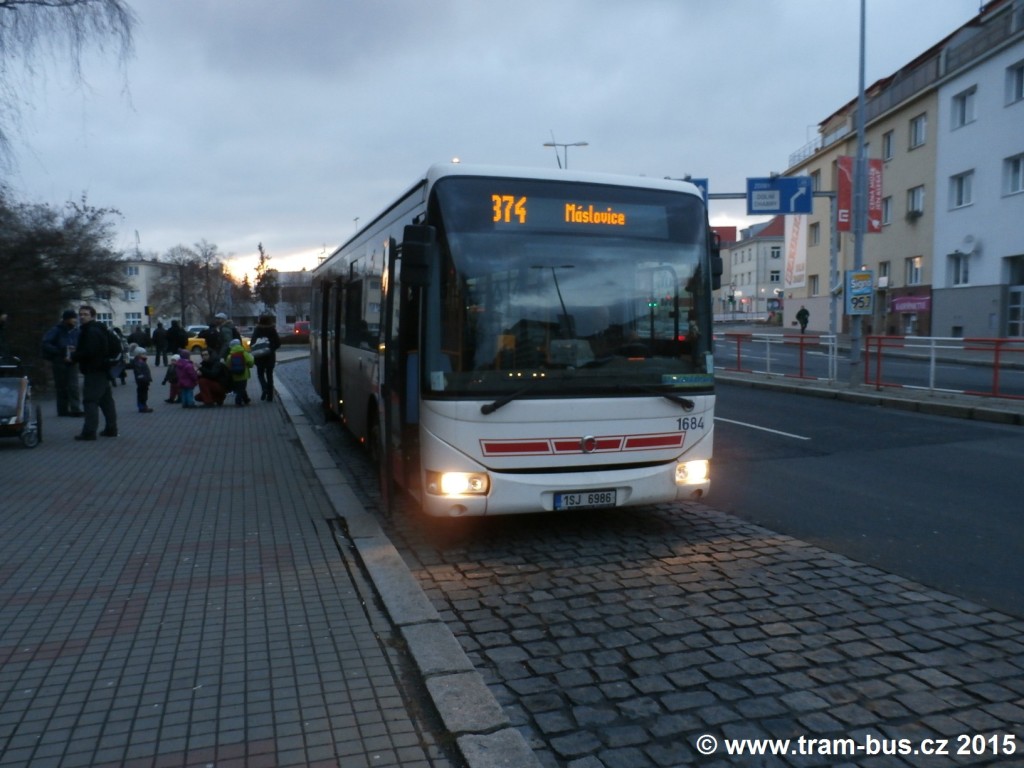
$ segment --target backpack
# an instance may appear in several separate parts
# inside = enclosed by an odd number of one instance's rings
[[[232,375],[240,375],[245,373],[247,367],[244,353],[240,351],[238,352],[231,352],[229,360],[229,369]]]
[[[124,349],[120,338],[108,327],[104,325],[105,339],[105,354],[107,365],[112,367],[124,364]]]

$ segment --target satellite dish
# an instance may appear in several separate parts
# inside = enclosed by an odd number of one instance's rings
[[[973,235],[969,234],[964,237],[959,250],[966,255],[972,255],[980,251],[981,244],[980,240]]]

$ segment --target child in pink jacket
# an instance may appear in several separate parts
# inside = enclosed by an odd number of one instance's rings
[[[194,389],[197,385],[199,377],[196,369],[187,350],[180,350],[179,359],[175,364],[177,376],[177,383],[183,408],[196,408]]]

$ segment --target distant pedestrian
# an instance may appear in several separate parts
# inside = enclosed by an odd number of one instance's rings
[[[130,366],[134,375],[137,392],[137,405],[139,413],[150,413],[154,410],[148,406],[148,396],[150,385],[152,381],[152,375],[147,360],[147,353],[145,347],[137,344],[134,349]]]
[[[127,385],[127,370],[130,360],[127,353],[129,345],[120,328],[111,326],[110,330],[119,340],[122,349],[120,360],[110,368],[109,374],[113,385],[116,386],[118,378],[122,386]]]
[[[222,358],[227,354],[233,340],[240,339],[240,335],[233,323],[224,312],[219,312],[214,317],[212,323],[205,333],[204,337],[213,355]]]
[[[146,347],[148,343],[147,333],[146,333],[141,324],[135,326],[132,331],[127,337],[130,344],[134,344],[138,346]]]
[[[194,389],[198,383],[199,376],[187,350],[181,349],[178,354],[179,358],[175,365],[180,400],[183,408],[196,408]]]
[[[14,354],[7,340],[7,327],[8,317],[7,313],[4,309],[0,308],[0,361],[4,358],[13,358]]]
[[[162,322],[158,322],[157,326],[152,335],[155,356],[154,359],[154,367],[160,367],[162,358],[163,365],[168,365],[168,332]]]
[[[261,401],[273,402],[274,390],[274,370],[276,363],[276,351],[281,345],[281,341],[275,325],[275,318],[270,315],[262,315],[259,319],[251,338],[250,351],[255,361],[257,377],[261,387]]]
[[[10,356],[12,354],[8,345],[6,337],[6,333],[7,313],[2,309],[0,309],[0,359]]]
[[[173,353],[182,348],[186,348],[188,341],[188,333],[180,324],[176,319],[171,321],[171,326],[167,329],[166,336],[167,349]]]
[[[79,333],[77,322],[79,314],[74,310],[68,309],[63,312],[61,321],[48,330],[42,338],[42,355],[51,365],[56,397],[57,416],[81,417],[85,414],[82,409],[78,367],[72,362],[71,356],[77,344]]]
[[[107,330],[96,318],[96,311],[91,305],[82,305],[79,309],[80,326],[78,343],[72,353],[72,360],[78,364],[83,377],[82,391],[85,416],[81,433],[74,436],[76,440],[96,440],[100,411],[104,414],[105,428],[100,434],[107,437],[116,437],[118,433],[117,415],[112,390],[112,381],[107,350]]]
[[[170,355],[168,367],[163,379],[163,384],[169,385],[169,393],[165,402],[171,404],[179,402],[179,391],[177,377],[177,369],[176,364],[180,356],[178,354]]]
[[[225,362],[232,379],[236,406],[247,405],[251,402],[247,392],[247,383],[251,376],[251,369],[254,364],[254,359],[250,352],[246,350],[240,339],[233,339],[225,357]]]
[[[805,333],[809,320],[809,312],[805,306],[801,306],[800,310],[795,315],[797,322],[799,323],[801,334]]]

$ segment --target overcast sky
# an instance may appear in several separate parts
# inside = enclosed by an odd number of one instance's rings
[[[589,142],[568,152],[571,169],[665,177],[709,177],[712,192],[743,192],[746,178],[786,170],[789,155],[815,137],[817,124],[857,95],[860,0],[260,0],[127,0],[138,17],[135,56],[122,68],[111,51],[85,57],[83,86],[72,79],[66,62],[54,62],[24,82],[21,124],[13,135],[17,162],[8,181],[20,199],[57,205],[86,193],[89,204],[121,210],[118,247],[150,254],[203,240],[216,244],[238,274],[252,269],[261,241],[278,270],[313,268],[320,253],[331,251],[408,187],[434,162],[450,160],[554,168],[556,153],[543,142]],[[977,14],[979,0],[867,0],[867,83],[887,76]],[[744,203],[711,202],[712,223],[746,225]]]

